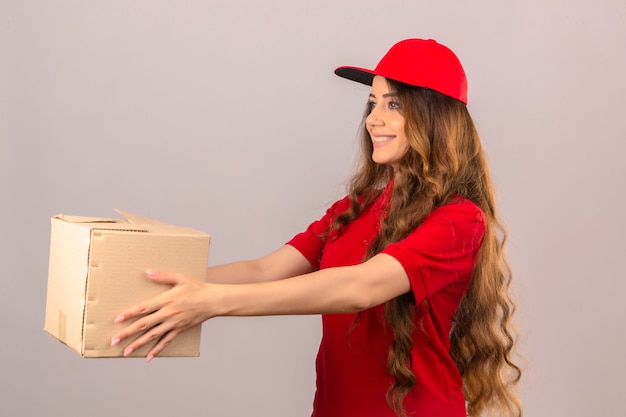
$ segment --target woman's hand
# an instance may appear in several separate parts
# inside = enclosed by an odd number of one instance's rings
[[[115,346],[124,340],[143,332],[143,334],[127,346],[124,351],[124,356],[128,356],[134,351],[152,341],[158,340],[157,344],[150,351],[147,356],[148,362],[156,356],[183,331],[195,326],[214,316],[210,311],[210,284],[200,280],[179,274],[148,270],[146,272],[149,278],[156,283],[173,285],[171,289],[159,295],[134,306],[123,312],[115,319],[115,323],[121,323],[131,319],[139,317],[139,318],[112,337],[111,345]]]

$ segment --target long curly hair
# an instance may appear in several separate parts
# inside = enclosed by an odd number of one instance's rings
[[[368,260],[389,244],[403,239],[422,223],[427,214],[450,201],[456,195],[461,195],[477,204],[486,216],[486,228],[482,244],[477,255],[469,288],[456,312],[450,334],[451,354],[462,376],[468,414],[472,416],[495,413],[499,416],[522,416],[521,403],[512,388],[521,377],[521,370],[512,360],[516,331],[511,321],[515,306],[508,293],[512,275],[503,251],[507,233],[498,219],[492,182],[477,130],[464,103],[434,91],[387,80],[390,90],[397,92],[409,147],[395,171],[391,166],[375,164],[372,159],[373,145],[365,126],[366,112],[362,125],[362,163],[349,185],[350,208],[335,218],[330,230],[338,230],[358,217],[360,212],[378,196],[389,181],[394,181],[387,214],[382,222],[379,234],[366,255]],[[387,372],[395,379],[387,394],[387,402],[399,417],[407,416],[402,402],[414,386],[417,377],[411,370],[411,350],[415,333],[416,304],[409,293],[384,303],[385,319],[393,334],[387,361]]]

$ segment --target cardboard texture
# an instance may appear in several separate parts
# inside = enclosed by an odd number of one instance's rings
[[[44,330],[84,357],[122,357],[123,349],[131,341],[125,341],[114,347],[109,346],[112,336],[128,323],[114,323],[114,318],[124,309],[167,290],[171,286],[156,284],[148,279],[145,272],[148,268],[179,273],[203,279],[207,269],[210,238],[208,234],[188,228],[174,226],[130,213],[116,210],[125,220],[62,215],[54,216],[51,221],[51,239],[45,324]],[[197,326],[179,335],[159,356],[199,356],[201,326]],[[156,343],[155,341],[132,353],[130,357],[144,357]]]

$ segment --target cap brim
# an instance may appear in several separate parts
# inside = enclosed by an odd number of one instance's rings
[[[373,71],[368,69],[348,66],[339,67],[335,70],[335,74],[341,77],[367,85],[371,86],[375,75]]]

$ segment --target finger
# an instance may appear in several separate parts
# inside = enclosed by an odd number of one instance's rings
[[[176,273],[167,272],[155,270],[151,269],[146,270],[146,275],[153,281],[160,284],[166,284],[174,286],[182,283],[185,279],[184,275]]]
[[[112,337],[111,342],[111,346],[115,346],[125,339],[137,334],[144,332],[148,329],[152,328],[159,324],[164,320],[162,314],[157,314],[160,312],[154,312],[141,318],[130,324],[124,328],[119,332]]]
[[[114,322],[119,323],[123,322],[129,319],[153,312],[160,308],[159,298],[158,296],[142,302],[120,313],[114,320]],[[148,269],[146,272],[147,276],[154,282],[164,284],[176,285],[182,281],[183,277],[179,274],[175,274]]]
[[[147,355],[147,362],[149,362],[155,357],[159,355],[180,333],[180,331],[172,330],[164,335],[154,347]]]
[[[149,329],[146,333],[145,333],[133,341],[124,349],[123,356],[125,357],[130,356],[133,352],[154,341],[159,340],[171,330],[170,326],[163,323]]]
[[[159,296],[144,301],[118,314],[113,321],[116,323],[120,323],[132,318],[147,314],[157,310],[162,307],[161,298],[166,293],[164,293]],[[158,271],[149,268],[146,273],[149,278],[156,283],[175,286],[184,282],[187,279],[181,274]]]
[[[120,313],[114,320],[115,323],[121,323],[130,319],[148,314],[158,310],[162,306],[161,295],[145,300],[134,306]]]

